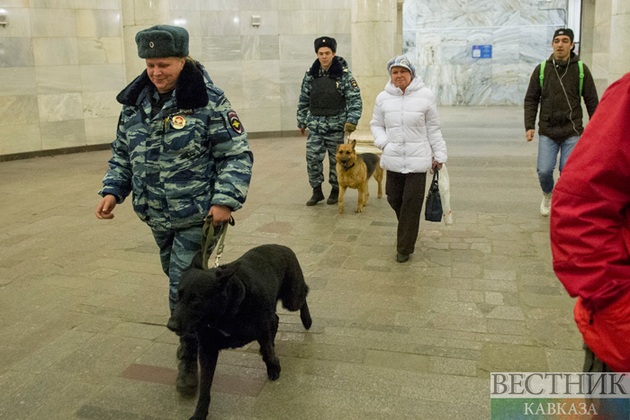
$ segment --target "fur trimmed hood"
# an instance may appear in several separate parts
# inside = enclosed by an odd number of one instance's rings
[[[175,88],[176,106],[181,109],[188,109],[201,108],[208,105],[209,99],[206,84],[206,78],[211,84],[211,81],[203,66],[197,61],[186,60],[183,68],[178,77]],[[117,101],[123,105],[134,106],[138,105],[138,101],[141,94],[146,88],[152,85],[146,70],[135,79],[116,96]]]
[[[335,56],[332,60],[331,65],[328,71],[329,77],[337,78],[341,78],[343,74],[343,70],[348,68],[348,64],[346,60],[339,56]],[[319,72],[321,65],[317,58],[311,67],[308,72],[311,76],[315,78],[319,77]]]

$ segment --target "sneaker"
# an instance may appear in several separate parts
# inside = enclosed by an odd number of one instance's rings
[[[548,217],[550,214],[551,209],[551,205],[552,193],[543,193],[543,197],[540,208],[540,212],[543,217]]]

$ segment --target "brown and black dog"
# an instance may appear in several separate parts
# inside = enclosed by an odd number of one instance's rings
[[[340,214],[344,214],[344,195],[347,188],[358,189],[358,204],[356,212],[362,212],[363,207],[367,205],[367,201],[369,196],[368,185],[369,178],[373,175],[378,183],[378,198],[382,198],[382,188],[383,170],[380,166],[380,156],[370,153],[357,154],[355,149],[356,143],[356,139],[349,144],[342,144],[337,147],[336,156],[336,169],[339,187],[338,205]]]

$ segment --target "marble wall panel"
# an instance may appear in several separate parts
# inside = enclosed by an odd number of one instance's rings
[[[553,51],[550,40],[549,40],[545,30],[543,33],[539,28],[531,27],[520,27],[520,33],[521,41],[520,48],[519,61],[531,64],[536,64],[549,57],[549,56]]]
[[[201,9],[202,2],[206,7],[210,7],[210,3],[211,4],[216,2],[212,0],[179,0],[177,1],[169,1],[169,6],[170,10],[175,11],[188,11],[211,10],[222,10],[220,9]],[[239,3],[234,1],[230,3]]]
[[[317,57],[313,54],[311,62],[303,60],[280,60],[279,64],[280,70],[280,80],[279,78],[281,84],[288,83],[301,83],[306,73],[310,68],[310,67]]]
[[[240,19],[240,35],[277,35],[279,32],[278,11],[260,11],[262,10],[245,11],[241,10],[239,13]],[[252,15],[260,16],[260,26],[252,26]]]
[[[116,128],[117,130],[118,117],[112,117],[108,118],[95,118],[85,119],[85,126],[86,144],[89,145],[104,144],[111,143],[115,138]]]
[[[123,65],[114,64],[112,65],[80,65],[82,90],[84,92],[113,91],[121,91],[125,86],[125,70]]]
[[[308,9],[315,10],[316,6],[312,0],[278,0],[278,10],[306,10]]]
[[[234,61],[204,62],[204,65],[214,83],[225,92],[225,94],[235,110],[238,111],[243,108],[242,63],[241,59]]]
[[[76,0],[29,0],[27,7],[30,6],[31,9],[76,9]]]
[[[42,143],[43,150],[82,146],[87,145],[86,138],[84,119],[79,120],[48,122],[43,122],[40,124]]]
[[[241,40],[241,36],[237,35],[231,35],[227,36],[208,36],[202,38],[202,58],[203,62],[216,61],[227,61],[242,60]]]
[[[87,92],[82,93],[83,117],[86,119],[117,117],[120,113],[122,106],[121,104],[117,102],[116,97],[120,91],[115,91]]]
[[[36,88],[35,67],[17,67],[15,68],[0,68],[0,80],[2,81],[0,84],[0,96],[29,95],[34,95],[37,93]]]
[[[291,132],[295,133],[295,136],[299,136],[299,133],[297,129],[297,118],[296,113],[297,107],[282,107],[281,110],[281,131]]]
[[[122,24],[120,11],[116,10],[76,10],[77,37],[122,37]]]
[[[83,119],[83,107],[82,98],[80,93],[65,93],[63,94],[58,94],[38,95],[39,116],[41,122],[49,122],[73,120]]]
[[[16,125],[4,126],[0,135],[0,155],[4,155],[29,152],[43,149],[42,146],[39,124],[30,124],[26,125]]]
[[[77,64],[76,66],[41,66],[35,67],[37,94],[52,94],[76,92],[81,92],[82,88],[81,83],[81,75],[80,68]]]
[[[352,7],[352,0],[317,0],[316,7],[318,9],[345,9],[350,10]]]
[[[240,13],[236,10],[229,10],[225,11],[201,11],[201,22],[202,36],[216,36],[241,35],[240,22]]]
[[[77,37],[72,38],[32,38],[33,48],[34,62],[36,66],[71,65],[78,65],[78,48]]]
[[[261,10],[268,11],[277,10],[278,8],[277,3],[278,5],[278,0],[239,0],[239,10],[244,11],[257,11]]]
[[[96,9],[105,10],[110,9],[119,10],[121,6],[120,0],[75,0],[75,9]]]
[[[200,37],[190,37],[189,42],[189,55],[196,60],[200,61],[203,54],[203,37],[199,36]]]
[[[68,9],[32,9],[30,18],[31,28],[32,37],[77,37],[76,11]]]
[[[477,65],[472,65],[467,68],[468,77],[466,85],[463,88],[464,105],[491,105],[492,84],[492,64],[479,64]]]
[[[239,10],[239,1],[231,0],[200,0],[200,10],[205,11],[216,11],[235,10]]]
[[[351,33],[351,26],[350,10],[336,10],[317,10],[317,34],[338,33]]]
[[[249,36],[245,35],[241,37],[241,47],[243,60],[279,60],[279,37],[276,35]]]
[[[600,53],[608,53],[610,50],[610,40],[611,26],[601,26],[599,27],[595,27],[593,33],[593,51],[596,51]]]
[[[520,31],[510,27],[501,27],[494,30],[492,38],[493,38],[493,47],[492,56],[493,63],[506,64],[518,64],[520,59],[520,43],[521,45]]]
[[[245,108],[239,112],[239,115],[246,131],[250,133],[258,132],[279,131],[281,130],[281,107],[271,107],[267,108],[261,107],[255,108]],[[297,123],[296,121],[295,127],[297,127]]]
[[[124,64],[124,56],[122,38],[118,37],[108,38],[110,37],[102,37],[100,38],[78,38],[77,43],[79,64],[83,65],[92,64]]]
[[[0,54],[0,68],[9,67],[26,67],[34,65],[34,59],[33,48],[31,38],[0,38],[0,50],[4,51],[4,54]]]
[[[183,27],[187,30],[191,38],[196,37],[202,37],[203,33],[201,26],[201,15],[198,10],[190,11],[180,11],[182,10],[171,13],[170,22],[168,22],[172,25]]]
[[[280,60],[305,60],[305,62],[313,61],[316,59],[316,55],[314,51],[313,43],[316,36],[312,35],[279,35],[280,45]],[[338,52],[339,50],[339,39],[338,42]]]
[[[281,107],[280,95],[279,70],[279,60],[268,60],[266,61],[243,61],[243,96],[245,108],[268,107]]]
[[[279,34],[283,35],[288,34],[313,34],[318,32],[317,28],[318,26],[318,12],[315,10],[287,10],[278,12]]]
[[[0,29],[0,36],[5,37],[31,37],[30,18],[30,11],[26,8],[5,8],[7,25]]]
[[[16,7],[14,8],[21,7],[28,8],[29,6],[29,0],[0,0],[0,7]]]
[[[3,115],[0,119],[0,126],[34,124],[39,123],[39,117],[37,95],[16,95],[14,96],[0,96],[0,115]]]
[[[281,91],[281,107],[293,107],[297,109],[298,102],[301,89],[301,83],[285,83],[280,85]]]

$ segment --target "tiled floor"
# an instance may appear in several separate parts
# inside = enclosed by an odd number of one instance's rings
[[[385,198],[377,201],[374,181],[368,206],[362,214],[338,214],[336,206],[304,206],[310,194],[305,170],[305,138],[257,139],[250,142],[255,158],[254,173],[247,204],[235,214],[236,227],[230,228],[222,261],[227,263],[259,243],[281,243],[296,251],[312,291],[308,297],[315,325],[309,332],[304,331],[296,314],[280,311],[281,326],[276,345],[283,371],[278,382],[267,382],[264,365],[255,346],[221,353],[209,419],[342,419],[488,419],[491,371],[572,371],[581,369],[581,339],[572,319],[572,303],[552,272],[547,219],[539,216],[540,191],[535,170],[536,143],[525,143],[521,108],[444,108],[439,110],[447,144],[455,224],[450,226],[422,221],[416,252],[406,264],[395,263],[396,219]],[[96,194],[110,153],[106,151],[0,163],[0,420],[98,419],[188,419],[196,402],[179,398],[174,389],[176,337],[164,327],[168,318],[167,285],[150,230],[135,217],[129,202],[117,207],[113,221],[99,221],[92,215],[99,198]],[[346,194],[347,209],[357,199],[356,189]]]

